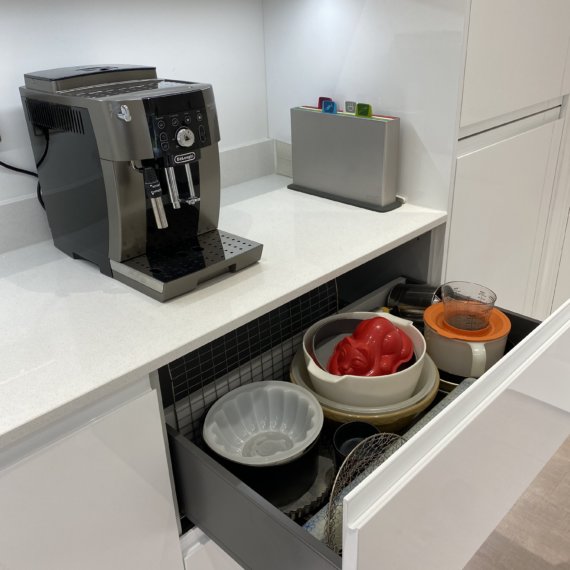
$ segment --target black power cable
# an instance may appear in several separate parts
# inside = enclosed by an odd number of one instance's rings
[[[11,165],[4,162],[0,160],[0,166],[13,171],[20,173],[29,175],[38,178],[38,173],[34,172]],[[47,129],[43,129],[43,133],[46,140],[46,145],[42,155],[36,165],[37,169],[43,163],[46,157],[49,147],[49,132]],[[38,179],[37,188],[37,197],[40,204],[45,211],[45,206],[41,192],[41,185]]]
[[[48,129],[44,128],[42,131],[46,141],[46,145],[43,153],[36,165],[38,169],[44,161],[46,157],[49,147],[49,133]]]
[[[50,139],[49,138],[49,130],[44,128],[42,132],[43,132],[46,142],[45,148],[43,153],[36,165],[38,169],[44,161],[48,152]],[[41,184],[38,178],[37,189],[37,198],[42,208],[45,210],[45,206],[42,195],[41,190]]]
[[[16,167],[0,161],[0,166],[1,166],[7,169],[20,173],[26,174],[31,176],[38,177],[38,174],[34,172],[24,169]]]

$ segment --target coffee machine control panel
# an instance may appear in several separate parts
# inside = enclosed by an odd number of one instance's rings
[[[145,105],[153,146],[154,157],[162,162],[164,166],[174,166],[194,161],[200,158],[200,149],[212,143],[207,113],[203,99],[195,96],[199,93],[192,93],[193,97],[183,96],[162,97],[145,101]]]

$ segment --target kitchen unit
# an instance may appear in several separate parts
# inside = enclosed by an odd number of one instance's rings
[[[518,283],[501,282],[500,301],[529,314],[548,315],[551,303],[539,290],[563,300],[569,247],[563,236],[566,223],[568,153],[561,152],[567,138],[566,94],[570,91],[564,44],[567,3],[553,2],[534,19],[546,18],[556,32],[548,35],[547,49],[532,68],[547,75],[522,97],[517,83],[528,77],[515,54],[510,59],[518,74],[509,97],[487,101],[470,86],[482,82],[481,71],[470,75],[477,49],[471,45],[470,7],[491,10],[491,3],[450,0],[424,4],[402,0],[398,2],[351,2],[345,22],[355,22],[364,33],[351,37],[349,57],[377,58],[376,50],[361,49],[378,37],[390,49],[382,50],[385,65],[343,66],[343,80],[366,98],[377,92],[382,110],[402,117],[402,160],[400,192],[409,199],[399,210],[381,215],[286,190],[287,178],[270,177],[225,190],[220,223],[229,230],[266,244],[262,262],[229,279],[220,278],[164,306],[98,274],[94,267],[65,258],[47,242],[5,252],[1,259],[2,313],[12,328],[0,341],[4,364],[0,386],[0,488],[1,567],[29,570],[38,559],[59,569],[121,567],[180,570],[182,562],[163,431],[164,423],[154,371],[335,279],[335,284],[350,272],[363,276],[364,291],[402,274],[422,281],[437,282],[457,263],[470,259],[484,273],[496,244],[513,239],[499,222],[506,219],[515,226],[511,204],[520,197],[513,184],[532,202],[520,201],[515,210],[525,224],[523,265],[510,247],[492,276],[505,274],[505,262],[512,262]],[[402,473],[408,470],[421,489],[424,465],[450,453],[471,419],[493,403],[493,396],[524,370],[528,384],[545,373],[531,365],[549,357],[560,364],[552,392],[567,402],[564,361],[568,307],[492,371],[468,393],[347,499],[345,566],[363,569],[406,552],[410,565],[437,531],[433,518],[421,519],[412,537],[413,549],[377,551],[376,530],[389,528],[391,497],[401,500],[401,526],[390,528],[393,533],[409,526],[417,514],[405,499],[411,488]],[[302,567],[307,555],[319,567],[339,567],[340,559],[265,502],[247,492],[233,479],[224,475],[215,482],[241,489],[237,495],[261,529],[288,539],[263,542],[261,567]],[[306,103],[325,86],[333,90],[334,82],[324,82],[290,102],[275,96],[275,76],[300,90],[303,62],[289,68],[297,81],[280,72],[272,48],[283,48],[278,35],[267,34],[270,137],[279,138],[272,114],[276,107],[288,116],[290,106]],[[471,218],[487,216],[489,200],[497,200],[495,188],[505,190],[505,203],[481,256],[452,249]],[[235,535],[249,516],[227,511],[223,496],[198,506],[218,524],[227,519],[226,533],[236,542],[223,544],[245,566],[254,565],[250,556],[256,545],[252,537]],[[278,9],[293,12],[304,3],[264,2],[264,17],[269,31]],[[182,434],[169,433],[207,474],[211,465]],[[476,538],[482,538],[509,506],[506,502],[489,520],[481,521]],[[463,560],[478,547],[475,540],[456,551],[454,561]],[[472,179],[484,169],[494,177],[489,182]],[[533,474],[527,472],[515,489],[522,492]],[[452,217],[444,252],[446,209]],[[322,27],[339,46],[343,45],[332,28]],[[544,59],[553,59],[552,77],[545,70]],[[508,28],[512,21],[498,11],[497,18]],[[442,562],[432,550],[425,564]],[[560,439],[565,425],[563,417],[555,434]],[[553,277],[563,254],[559,282]],[[326,50],[311,55],[332,59]],[[506,45],[520,46],[520,35]],[[483,488],[482,501],[492,501]],[[501,461],[491,453],[489,463]],[[539,3],[524,2],[525,9]]]
[[[226,279],[222,277],[164,305],[106,277],[89,264],[67,258],[47,241],[2,255],[2,314],[14,316],[14,334],[2,338],[2,354],[6,355],[1,388],[2,462],[6,493],[0,493],[3,562],[12,569],[28,569],[39,554],[23,547],[29,535],[10,523],[14,503],[25,505],[39,526],[52,517],[55,504],[66,505],[63,516],[44,537],[61,570],[77,568],[77,557],[62,558],[68,536],[74,536],[79,550],[91,553],[83,568],[112,568],[107,557],[111,552],[115,560],[123,560],[144,541],[137,568],[154,569],[156,560],[161,560],[163,570],[178,569],[182,557],[177,544],[178,560],[171,556],[178,532],[168,477],[162,421],[159,417],[158,395],[147,374],[337,277],[368,263],[383,263],[384,270],[425,280],[428,274],[432,234],[442,230],[446,213],[408,204],[384,215],[285,189],[288,179],[274,175],[224,191],[220,221],[231,231],[248,230],[253,238],[263,239],[266,255],[259,263]],[[277,527],[295,528],[294,545],[303,529],[273,509]],[[87,442],[92,442],[82,455],[74,459],[74,450]],[[120,416],[121,434],[107,435],[113,426]],[[107,399],[134,388],[114,405]],[[113,478],[117,464],[124,465],[124,476]],[[313,538],[313,549],[327,553],[326,547]],[[133,522],[131,540],[120,530]],[[96,516],[90,516],[89,502],[97,504]],[[82,510],[80,526],[72,510]],[[55,469],[47,482],[41,473]],[[98,547],[82,549],[92,539]],[[287,550],[282,551],[282,563],[288,562]],[[223,518],[230,514],[209,508]],[[114,520],[114,532],[104,521]],[[146,438],[153,442],[145,454]],[[138,431],[142,421],[146,430]],[[33,406],[28,395],[34,394]]]
[[[164,306],[98,273],[94,267],[69,259],[47,242],[3,255],[3,312],[15,311],[13,300],[30,310],[12,339],[3,338],[3,354],[13,354],[7,361],[2,389],[2,489],[0,493],[3,560],[13,569],[33,567],[34,560],[57,561],[58,569],[111,567],[115,560],[130,560],[136,550],[137,568],[180,568],[181,560],[157,387],[152,371],[329,281],[365,267],[384,266],[383,271],[407,272],[419,280],[427,276],[432,240],[445,222],[445,213],[407,204],[384,215],[285,189],[286,179],[275,176],[230,189],[221,212],[222,220],[234,231],[248,230],[267,245],[266,260],[238,275],[220,279]],[[567,402],[563,353],[568,306],[490,371],[481,381],[411,441],[413,452],[396,454],[381,472],[397,471],[398,476],[372,477],[347,498],[345,568],[375,567],[378,553],[369,533],[385,520],[384,493],[398,491],[402,472],[436,455],[471,419],[470,411],[483,409],[520,370],[530,369],[555,341],[561,368],[553,378],[556,397]],[[309,534],[227,474],[221,474],[195,445],[169,428],[178,448],[174,458],[177,478],[188,468],[205,470],[212,484],[224,487],[227,495],[208,495],[208,489],[192,487],[193,477],[175,483],[178,494],[190,487],[195,498],[204,494],[208,522],[235,540],[221,543],[244,567],[340,567],[340,559]],[[190,561],[222,556],[207,540],[192,543]],[[21,509],[21,523],[39,536],[38,549],[26,548],[28,533],[11,524],[14,510]],[[249,532],[259,524],[279,538],[262,540]],[[359,230],[369,237],[346,248],[346,239]],[[526,373],[527,392],[541,372]],[[69,536],[78,549],[64,559]],[[72,342],[75,349],[70,353],[55,350]],[[248,533],[238,533],[244,518],[248,519]],[[30,391],[37,395],[34,407],[27,405]],[[58,390],[39,390],[41,385],[58,386]],[[31,342],[38,348],[32,355],[27,348]],[[336,232],[325,231],[333,219]],[[562,421],[559,434],[570,426]],[[227,509],[228,498],[238,503]],[[154,323],[150,333],[143,323]],[[46,532],[45,520],[53,521]]]

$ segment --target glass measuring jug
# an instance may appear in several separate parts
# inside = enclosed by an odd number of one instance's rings
[[[444,308],[444,319],[447,324],[458,329],[472,331],[480,330],[488,327],[490,314],[496,300],[496,294],[487,287],[475,283],[455,281],[443,284],[441,288],[442,299]]]

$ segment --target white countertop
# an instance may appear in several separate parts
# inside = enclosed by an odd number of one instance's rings
[[[109,393],[331,279],[444,223],[446,213],[407,204],[390,213],[378,213],[286,189],[289,178],[270,176],[224,189],[219,228],[264,244],[261,262],[234,274],[226,274],[203,284],[191,293],[164,303],[156,301],[113,279],[104,276],[91,264],[69,258],[47,241],[0,255],[0,311],[4,331],[0,341],[0,445],[5,445]]]

